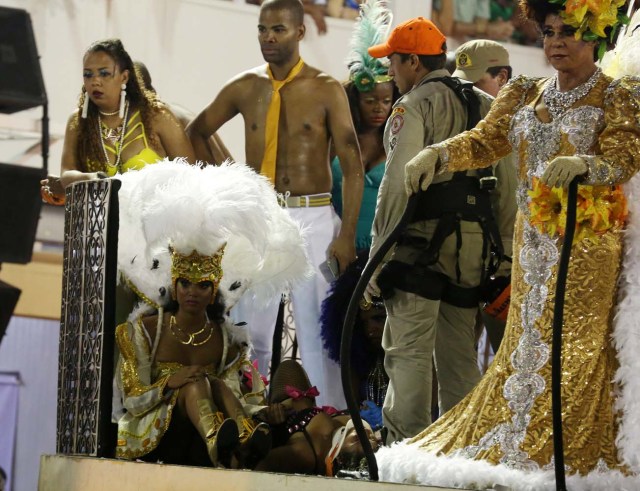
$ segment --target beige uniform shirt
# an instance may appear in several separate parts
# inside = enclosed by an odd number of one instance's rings
[[[404,165],[425,147],[440,142],[465,131],[467,122],[467,110],[453,90],[439,82],[422,83],[429,79],[449,76],[448,72],[444,69],[430,72],[395,103],[385,129],[384,142],[387,158],[385,172],[379,191],[372,231],[373,240],[370,254],[371,258],[377,250],[396,226],[407,204],[407,198],[404,182]],[[506,254],[510,255],[516,207],[515,197],[516,179],[516,168],[512,159],[508,158],[500,160],[494,168],[494,173],[498,180],[498,187],[492,194],[495,213]],[[480,113],[482,117],[487,113],[493,99],[490,95],[476,89],[480,102]],[[434,182],[448,181],[452,178],[452,174],[435,175]],[[466,226],[478,226],[476,224],[462,222],[461,228],[464,233]]]

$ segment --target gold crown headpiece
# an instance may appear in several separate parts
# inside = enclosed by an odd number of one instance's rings
[[[188,280],[193,283],[198,283],[204,281],[211,281],[214,286],[214,295],[223,276],[223,271],[221,266],[221,262],[223,257],[225,246],[222,246],[215,254],[207,256],[199,254],[195,249],[188,255],[183,255],[171,248],[171,256],[172,264],[171,268],[172,284],[174,288],[178,279],[183,278]]]

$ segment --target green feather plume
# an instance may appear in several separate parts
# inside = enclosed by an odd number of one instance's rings
[[[368,53],[368,48],[385,41],[391,25],[393,16],[389,9],[387,0],[366,0],[360,7],[360,14],[355,23],[350,43],[350,52],[346,60],[350,73],[350,78],[361,92],[371,91],[376,83],[391,80],[387,75],[388,66],[379,59],[371,57]]]

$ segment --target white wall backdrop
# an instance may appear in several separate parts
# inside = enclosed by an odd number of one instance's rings
[[[0,466],[6,476],[4,486],[5,491],[10,491],[13,489],[12,484],[12,479],[17,428],[17,419],[19,399],[19,390],[20,380],[17,373],[6,373],[0,372]]]
[[[17,317],[13,317],[0,344],[0,372],[14,372],[18,374],[21,382],[19,386],[19,407],[17,425],[17,435],[14,459],[12,491],[36,491],[38,482],[38,473],[41,455],[55,453],[56,443],[57,389],[59,322],[55,321]]]

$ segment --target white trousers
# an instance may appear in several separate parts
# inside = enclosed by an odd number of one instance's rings
[[[329,358],[323,347],[320,331],[320,306],[326,295],[329,285],[317,268],[327,259],[327,249],[339,230],[340,222],[331,205],[319,207],[303,208],[287,208],[290,216],[300,224],[305,232],[307,253],[315,269],[314,277],[295,287],[291,294],[297,341],[301,360],[312,384],[318,387],[321,396],[316,398],[319,405],[329,405],[341,409],[346,407],[341,381],[339,365]],[[260,373],[267,376],[272,354],[272,343],[280,297],[274,299],[266,308],[256,308],[248,298],[242,298],[232,310],[233,319],[237,322],[245,321],[251,335],[255,357],[258,361]]]

